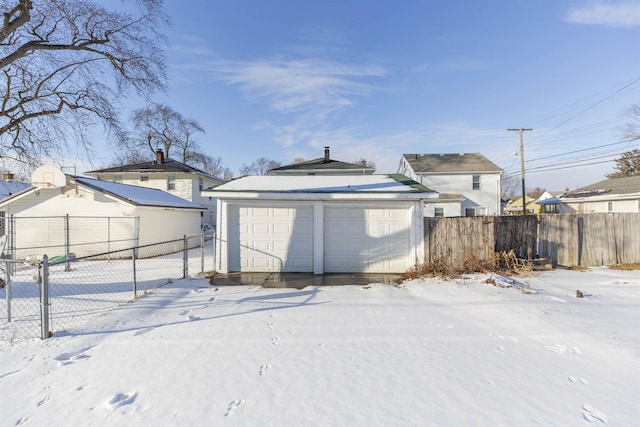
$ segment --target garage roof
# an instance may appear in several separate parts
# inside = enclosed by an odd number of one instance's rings
[[[329,194],[350,197],[377,196],[383,198],[395,198],[404,197],[414,199],[421,198],[437,198],[437,192],[430,189],[403,175],[396,174],[390,175],[327,176],[247,176],[236,179],[216,187],[203,191],[203,196],[228,197],[232,192],[238,197],[244,197],[240,194],[271,194],[280,196],[289,195],[299,197],[303,194],[320,196]]]
[[[202,205],[188,201],[179,197],[161,190],[119,183],[104,181],[77,176],[73,177],[69,176],[78,183],[92,189],[112,196],[138,206],[161,207],[167,208],[190,209],[205,209]]]

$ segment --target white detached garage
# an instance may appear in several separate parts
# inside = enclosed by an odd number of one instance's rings
[[[241,178],[204,191],[202,196],[218,197],[218,218],[216,238],[216,270],[221,273],[240,272],[273,272],[360,273],[402,272],[422,261],[424,255],[423,200],[438,197],[437,193],[401,175],[364,175],[360,176],[250,176]]]

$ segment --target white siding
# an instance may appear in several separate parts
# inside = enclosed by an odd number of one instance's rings
[[[180,238],[184,235],[198,234],[200,230],[199,211],[169,210],[158,208],[141,208],[81,187],[73,187],[64,192],[60,189],[41,189],[12,201],[4,207],[6,219],[12,215],[16,217],[15,239],[17,247],[40,247],[64,242],[64,222],[61,218],[68,214],[71,218],[70,235],[71,243],[78,245],[73,250],[78,257],[107,251],[104,242],[109,237],[114,243],[108,247],[112,250],[135,246],[137,238],[140,244],[147,244],[165,240]],[[21,250],[13,257],[20,258],[43,255],[43,249]],[[65,250],[59,247],[48,250],[48,254],[59,255]],[[111,221],[94,219],[96,217],[112,217]],[[95,217],[84,219],[73,220],[73,217]],[[59,217],[54,219],[46,219],[41,217]],[[140,227],[140,233],[138,237],[137,223]],[[24,224],[31,224],[28,228]]]

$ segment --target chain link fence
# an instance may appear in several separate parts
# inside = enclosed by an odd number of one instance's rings
[[[90,319],[128,302],[152,289],[163,286],[173,281],[213,270],[214,263],[212,235],[197,235],[180,239],[79,257],[49,257],[45,255],[40,262],[23,262],[15,260],[4,259],[4,268],[0,267],[4,282],[0,282],[0,341],[12,341],[39,337],[44,339],[56,333],[80,325]]]
[[[7,220],[6,234],[7,244],[4,252],[14,259],[27,259],[39,257],[46,253],[52,258],[59,256],[74,256],[81,257],[101,253],[106,253],[132,247],[138,245],[139,227],[139,217],[106,217],[60,216],[17,217],[12,215]]]

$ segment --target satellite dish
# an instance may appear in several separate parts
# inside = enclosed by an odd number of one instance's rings
[[[64,187],[66,184],[66,177],[62,170],[52,165],[43,165],[36,169],[31,176],[31,184],[37,188],[49,188]]]

